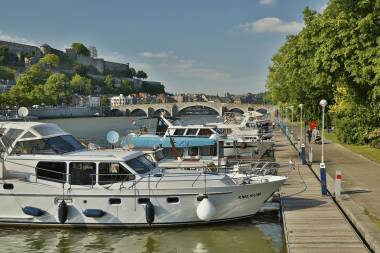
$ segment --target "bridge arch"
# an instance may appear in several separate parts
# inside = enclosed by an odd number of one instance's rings
[[[130,114],[130,116],[148,116],[146,111],[140,108],[135,108],[137,109],[132,110]]]
[[[111,110],[110,113],[111,116],[123,116],[123,111],[122,111],[118,109],[115,108]]]
[[[243,114],[244,114],[244,111],[240,108],[236,107],[232,107],[234,108],[231,108],[227,111],[232,112]]]
[[[171,116],[171,113],[167,110],[163,108],[160,108],[156,110],[155,111],[153,115],[156,116],[160,116],[162,112],[163,114],[164,112],[164,116]]]
[[[210,112],[214,112],[215,115],[220,115],[219,111],[215,108],[211,106],[201,105],[202,106],[194,105],[192,106],[186,106],[179,108],[178,114],[180,115],[184,113],[185,113],[186,110],[191,109],[197,109],[201,110],[207,108]]]

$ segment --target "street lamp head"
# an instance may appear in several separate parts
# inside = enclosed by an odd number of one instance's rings
[[[304,105],[303,104],[299,104],[299,108],[302,109]]]
[[[294,107],[292,104],[289,108],[293,111]]]
[[[319,104],[321,105],[319,106],[325,107],[327,105],[327,101],[324,99],[322,99]]]

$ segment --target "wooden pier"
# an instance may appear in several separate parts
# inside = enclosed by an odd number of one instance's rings
[[[288,179],[281,189],[281,201],[284,230],[287,247],[289,253],[296,253],[301,252],[312,253],[316,252],[320,253],[324,252],[335,253],[353,253],[370,252],[367,248],[343,214],[330,196],[322,197],[320,183],[307,165],[299,165],[298,155],[294,148],[281,132],[276,132],[274,137],[276,142],[276,161],[282,165],[279,171],[280,175],[287,175]],[[293,170],[287,165],[291,157],[295,165]]]

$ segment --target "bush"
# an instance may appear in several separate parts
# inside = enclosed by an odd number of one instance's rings
[[[8,67],[2,66],[0,66],[0,79],[9,80],[13,80],[15,77],[15,71],[12,69]]]

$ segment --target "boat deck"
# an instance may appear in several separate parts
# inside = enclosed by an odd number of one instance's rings
[[[282,165],[279,170],[279,175],[287,175],[288,179],[281,188],[281,197],[282,213],[286,243],[288,252],[293,253],[303,252],[312,253],[316,252],[343,253],[349,253],[353,252],[358,253],[369,251],[348,221],[330,196],[322,197],[320,183],[307,165],[299,165],[298,154],[288,140],[279,131],[275,133],[276,147],[276,161]],[[288,164],[291,157],[295,165],[293,170]]]

